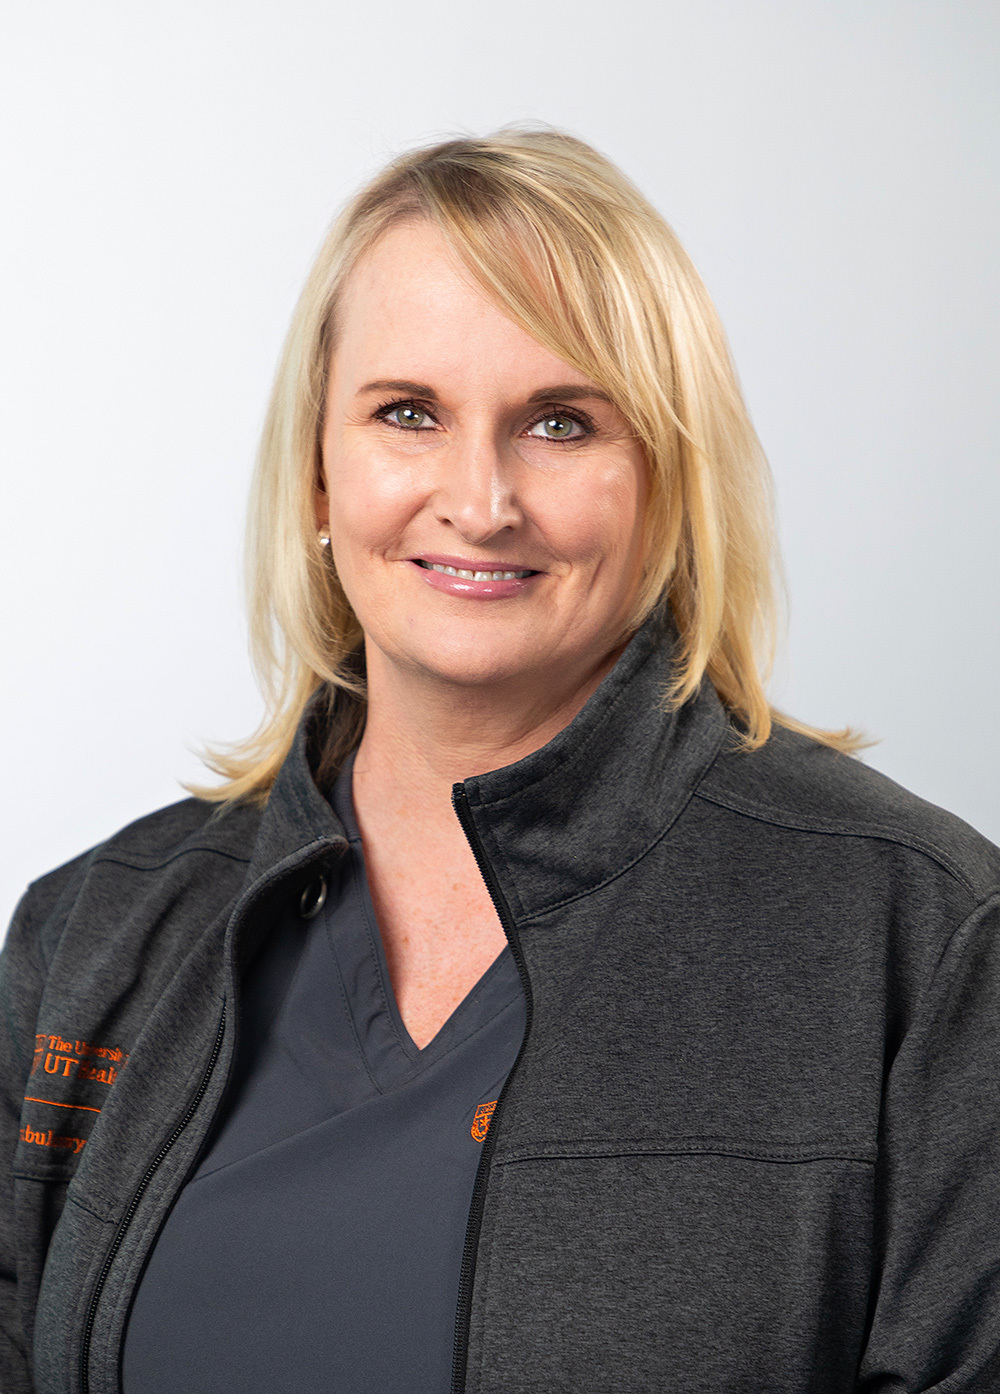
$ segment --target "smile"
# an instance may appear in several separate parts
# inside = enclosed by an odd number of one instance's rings
[[[522,579],[537,573],[530,570],[493,570],[495,571],[459,569],[451,566],[417,560],[417,564],[425,569],[461,579],[481,582]]]

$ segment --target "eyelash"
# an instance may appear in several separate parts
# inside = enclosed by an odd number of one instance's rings
[[[578,409],[566,409],[552,404],[527,425],[526,430],[551,417],[557,416],[574,421],[583,428],[585,435],[561,440],[556,438],[546,438],[548,443],[558,445],[576,445],[597,433],[597,428],[593,419],[586,413]],[[413,399],[394,399],[378,405],[372,413],[373,419],[379,419],[395,429],[414,434],[425,428],[404,427],[387,419],[393,410],[403,407],[409,407],[421,412],[436,421],[429,409]]]

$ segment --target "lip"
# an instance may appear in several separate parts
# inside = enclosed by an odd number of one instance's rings
[[[411,558],[408,563],[425,583],[439,592],[463,599],[494,600],[517,597],[545,573],[515,563],[493,561],[487,565],[483,561],[435,554]],[[444,574],[419,563],[452,567],[458,570],[504,570],[533,571],[531,575],[512,579],[479,581]]]
[[[423,562],[434,565],[449,566],[457,570],[490,571],[502,570],[507,571],[536,571],[540,570],[521,561],[472,559],[440,554],[419,554],[409,559],[416,563]]]

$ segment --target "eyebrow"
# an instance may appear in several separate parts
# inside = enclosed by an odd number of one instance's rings
[[[560,384],[538,390],[529,396],[526,404],[530,406],[557,401],[570,401],[584,399],[597,399],[614,406],[612,397],[600,388],[576,384]],[[420,399],[438,401],[437,393],[428,385],[406,380],[381,379],[365,384],[360,390],[358,395],[373,392],[402,392]]]

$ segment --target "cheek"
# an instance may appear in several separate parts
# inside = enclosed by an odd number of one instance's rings
[[[566,485],[547,500],[546,511],[548,536],[566,558],[581,563],[626,565],[639,544],[646,492],[644,468],[637,469],[630,464],[614,464]]]
[[[360,450],[340,450],[326,472],[327,488],[331,501],[331,538],[336,557],[338,547],[345,552],[381,551],[397,539],[417,508],[419,490],[412,470],[400,468],[397,461],[391,467],[374,453]]]

